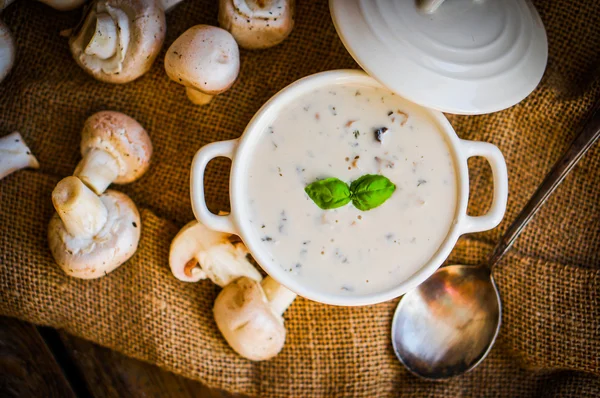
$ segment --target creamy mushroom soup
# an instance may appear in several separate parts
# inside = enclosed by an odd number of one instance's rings
[[[457,186],[453,160],[445,140],[437,125],[424,110],[383,89],[365,87],[332,85],[299,97],[278,114],[260,138],[248,171],[247,196],[250,222],[272,259],[299,281],[326,293],[357,295],[366,294],[394,287],[417,271],[434,255],[445,239],[453,221],[457,199]],[[360,211],[350,203],[337,209],[322,211],[304,191],[308,184],[323,178],[335,177],[349,184],[364,174],[381,174],[396,184],[396,190],[385,203],[369,211]]]

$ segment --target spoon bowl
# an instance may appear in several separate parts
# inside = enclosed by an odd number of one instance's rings
[[[392,343],[397,357],[413,374],[428,379],[443,379],[459,375],[476,367],[487,355],[493,346],[501,325],[501,298],[491,273],[493,268],[507,252],[527,224],[582,157],[600,137],[600,104],[596,104],[596,109],[566,152],[556,163],[531,198],[500,239],[485,265],[476,266],[454,265],[439,269],[427,280],[415,289],[405,294],[398,305],[392,324]]]
[[[444,379],[462,374],[474,368],[484,359],[491,348],[499,332],[501,321],[501,299],[496,285],[488,268],[480,266],[452,265],[438,270],[425,282],[402,298],[395,312],[392,329],[392,340],[394,351],[401,362],[414,374],[429,379]]]

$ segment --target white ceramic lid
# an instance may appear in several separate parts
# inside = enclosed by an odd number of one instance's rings
[[[546,33],[538,13],[529,1],[522,0],[329,0],[332,18],[340,38],[350,53],[365,71],[396,93],[423,106],[454,114],[483,114],[502,110],[518,103],[533,91],[541,79],[546,66],[548,53]]]

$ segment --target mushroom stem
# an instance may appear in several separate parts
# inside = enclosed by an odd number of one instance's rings
[[[0,138],[0,180],[12,173],[18,170],[28,167],[35,168],[39,168],[39,164],[36,158],[34,157],[21,136],[17,131],[4,137]]]
[[[199,105],[203,105],[207,104],[212,100],[214,96],[212,95],[206,94],[198,90],[188,87],[186,87],[186,92],[188,97],[194,104]]]
[[[297,295],[293,292],[281,285],[271,277],[269,275],[261,281],[261,286],[266,296],[273,311],[279,315],[282,315],[295,299]]]
[[[107,188],[119,175],[119,166],[117,161],[112,155],[105,151],[100,149],[91,149],[78,164],[73,175],[77,177],[97,194],[103,193]]]
[[[72,176],[65,178],[58,183],[52,193],[52,202],[68,233],[76,238],[89,239],[98,234],[107,221],[108,213],[105,206],[97,195],[92,191],[76,177]]]
[[[116,53],[118,36],[117,33],[117,28],[111,16],[107,13],[98,13],[96,16],[96,26],[93,35],[85,49],[85,53],[88,55],[94,55],[103,60],[110,58]]]

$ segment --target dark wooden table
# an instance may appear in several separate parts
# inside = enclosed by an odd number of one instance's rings
[[[155,366],[127,357],[87,341],[50,328],[38,327],[12,318],[0,317],[0,397],[160,397],[194,397],[227,398],[235,396],[225,392],[211,389],[199,383],[160,369]]]

